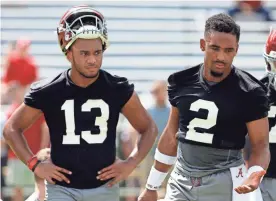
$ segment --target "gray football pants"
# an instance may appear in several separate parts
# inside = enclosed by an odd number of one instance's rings
[[[268,178],[264,177],[260,186],[261,192],[262,193],[263,201],[276,201],[276,179],[274,178]]]
[[[167,185],[167,190],[165,200],[174,201],[232,201],[232,194],[233,186],[231,174],[230,170],[228,170],[206,176],[199,178],[189,178],[177,173],[174,169],[173,171]]]
[[[119,201],[119,185],[117,184],[112,187],[107,187],[107,184],[104,185],[97,188],[89,189],[79,189],[69,188],[57,185],[55,185],[47,183],[46,186],[46,200],[49,201]]]

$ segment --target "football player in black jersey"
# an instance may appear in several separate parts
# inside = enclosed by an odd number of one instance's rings
[[[157,201],[157,191],[172,164],[176,161],[174,169],[168,182],[165,200],[176,201],[235,201],[241,197],[245,200],[249,200],[248,193],[254,191],[253,196],[261,196],[258,186],[268,166],[270,158],[268,138],[268,100],[266,94],[266,87],[250,74],[232,65],[233,60],[237,53],[239,45],[240,28],[231,17],[225,14],[218,14],[211,17],[206,21],[204,39],[200,39],[200,47],[204,54],[204,62],[188,69],[169,75],[169,100],[172,106],[170,116],[166,127],[159,141],[155,156],[155,161],[148,178],[146,188],[139,197],[139,201]],[[254,148],[249,163],[250,168],[247,174],[242,155],[247,129],[250,136],[250,140]]]
[[[276,186],[276,84],[275,80],[276,66],[276,30],[271,29],[271,30],[266,43],[265,50],[263,55],[265,59],[266,64],[266,68],[267,74],[260,80],[268,87],[268,93],[270,109],[268,114],[269,122],[269,128],[270,130],[269,137],[271,160],[265,176],[264,177],[260,185],[260,188],[262,193],[263,201],[276,201],[276,190],[275,192]],[[244,152],[244,157],[247,163],[251,154],[252,147],[250,146],[249,139],[247,138],[245,147]]]
[[[106,24],[103,14],[87,6],[76,6],[67,11],[61,19],[57,31],[59,44],[66,57],[71,64],[71,68],[51,79],[43,80],[33,84],[23,103],[7,122],[4,129],[4,135],[9,145],[20,159],[39,177],[47,180],[47,200],[52,201],[64,200],[69,201],[77,200],[88,201],[95,200],[100,201],[119,200],[119,188],[117,183],[128,176],[148,153],[152,146],[157,135],[157,129],[155,124],[141,104],[132,84],[125,78],[112,75],[101,69],[103,54],[108,45],[108,38]],[[51,146],[51,160],[41,161],[30,151],[21,133],[32,124],[43,112],[50,132]],[[127,160],[122,161],[116,158],[115,146],[116,128],[120,111],[126,117],[135,129],[141,134],[137,146]]]

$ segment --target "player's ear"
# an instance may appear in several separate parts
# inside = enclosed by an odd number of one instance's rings
[[[205,51],[205,40],[204,39],[200,39],[200,49],[203,51]]]

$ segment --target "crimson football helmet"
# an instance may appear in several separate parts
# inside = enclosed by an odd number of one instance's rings
[[[100,38],[102,42],[104,51],[109,45],[108,37],[108,33],[104,16],[101,13],[90,7],[85,5],[80,5],[82,6],[77,6],[70,9],[63,15],[59,23],[57,30],[58,38],[58,42],[61,48],[62,52],[66,55],[70,47],[78,38],[85,39],[93,39]]]
[[[263,54],[264,57],[266,62],[266,70],[273,73],[276,73],[276,30],[273,30],[271,27],[270,32],[265,46],[265,50]]]

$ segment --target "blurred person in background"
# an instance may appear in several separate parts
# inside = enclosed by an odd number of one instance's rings
[[[6,169],[7,163],[7,146],[3,138],[2,139],[2,134],[3,128],[6,118],[6,116],[2,110],[0,112],[1,117],[0,115],[0,132],[1,132],[0,134],[1,152],[1,191],[0,198],[3,199],[3,190],[6,185],[5,178]]]
[[[16,156],[11,149],[8,149],[7,174],[6,180],[6,184],[10,186],[14,186],[14,191],[12,197],[12,201],[24,201],[24,196],[23,187],[30,187],[35,185],[35,191],[38,192],[40,200],[43,200],[45,196],[44,181],[38,177],[33,174]],[[36,120],[34,124],[25,131],[24,134],[25,138],[31,149],[33,153],[37,153],[41,149],[48,147],[50,142],[48,128],[44,119],[44,116],[42,116]],[[13,86],[13,102],[10,106],[6,113],[6,117],[8,120],[15,110],[22,104],[24,96],[25,90],[25,86],[22,86],[18,84]]]
[[[10,104],[12,100],[11,91],[11,87],[6,88],[6,84],[3,81],[3,72],[7,72],[6,71],[8,65],[7,64],[10,56],[15,49],[16,45],[16,41],[9,41],[8,45],[6,50],[4,50],[4,55],[2,55],[1,76],[1,97],[0,101],[1,105],[5,105]]]
[[[31,42],[28,38],[20,37],[15,43],[11,42],[3,65],[4,74],[2,78],[1,95],[1,104],[9,104],[5,117],[1,120],[5,122],[23,101],[24,96],[31,83],[38,79],[38,70],[33,57],[29,53]],[[21,162],[14,154],[10,148],[8,151],[7,172],[6,185],[15,186],[12,200],[16,201],[20,201],[24,199],[24,193],[22,188],[26,186],[33,186],[36,179],[36,191],[39,191],[40,196],[44,198],[44,181],[36,177],[34,181],[34,176]],[[28,129],[24,134],[27,140],[31,144],[30,147],[35,153],[42,148],[49,145],[48,129],[43,117],[39,118],[35,124]],[[5,147],[3,141],[3,148]]]
[[[152,94],[153,100],[153,105],[148,108],[147,110],[155,122],[156,122],[159,132],[156,142],[152,148],[150,153],[153,157],[157,146],[157,141],[159,138],[167,123],[170,111],[170,107],[168,106],[167,91],[167,82],[164,80],[158,80],[154,82],[150,92]]]
[[[1,130],[0,129],[1,135],[0,134],[1,138],[1,197],[3,197],[3,190],[6,185],[6,181],[5,179],[7,175],[8,171],[7,165],[8,157],[8,147],[5,142],[2,135],[4,125],[7,119],[6,110],[11,106],[9,105],[2,105],[1,108],[1,116],[0,120]],[[12,84],[9,89],[8,95],[10,98],[14,99],[16,100],[17,94],[18,94],[23,93],[16,90],[17,89],[16,84]],[[16,91],[17,92],[19,93],[16,94]]]
[[[159,132],[156,140],[151,150],[145,159],[141,164],[143,170],[143,174],[145,174],[145,177],[142,177],[141,184],[143,186],[145,185],[147,176],[151,168],[152,164],[154,160],[154,156],[158,141],[167,123],[168,117],[169,117],[170,109],[168,106],[167,95],[167,82],[163,80],[158,80],[154,82],[150,91],[151,94],[153,99],[153,103],[147,110],[149,114],[150,114],[157,126]],[[137,134],[134,129],[130,129],[130,135],[132,136],[136,136],[137,138]]]
[[[158,141],[167,123],[168,117],[169,117],[170,109],[168,105],[167,94],[167,82],[163,80],[156,80],[153,84],[150,91],[152,98],[153,103],[147,110],[156,124],[159,132],[155,142],[152,148],[145,159],[141,162],[138,168],[132,173],[127,181],[129,185],[133,187],[139,185],[140,187],[146,184],[147,177],[149,173],[154,160],[154,156]],[[138,134],[130,125],[128,131],[124,134],[129,137],[125,137],[125,140],[132,140],[132,145],[136,139],[137,141]],[[126,200],[131,201],[137,200],[137,197],[130,197]],[[166,183],[164,182],[164,188]]]
[[[2,69],[0,70],[5,70],[5,68],[7,65],[6,66],[6,61],[8,61],[8,58],[12,53],[15,49],[16,47],[16,40],[11,40],[10,42],[9,40],[7,47],[2,53],[4,53],[4,55],[2,55],[2,62],[3,60],[1,67]]]
[[[262,193],[263,201],[276,201],[276,190],[275,192],[276,184],[276,80],[275,76],[276,70],[276,30],[271,29],[271,30],[266,42],[265,49],[263,55],[265,59],[266,66],[266,74],[261,80],[268,88],[268,95],[269,99],[270,109],[268,116],[269,120],[269,126],[270,132],[269,137],[271,160],[265,176],[264,177],[260,185],[261,193]],[[244,158],[246,161],[246,165],[249,166],[248,162],[252,151],[252,147],[251,147],[249,138],[247,135],[244,151]]]
[[[9,40],[7,47],[2,53],[4,53],[4,55],[2,55],[2,59],[3,61],[1,67],[2,68],[4,68],[1,70],[5,69],[6,65],[6,60],[7,62],[8,58],[12,53],[15,49],[16,47],[16,40],[11,40],[10,42]]]
[[[4,139],[2,137],[2,133],[4,124],[6,120],[7,119],[4,111],[3,108],[1,108],[0,127],[1,125],[0,130],[1,154],[1,193],[0,198],[3,199],[3,190],[6,185],[5,178],[7,171],[7,158],[8,160],[7,153],[7,146]],[[5,69],[7,65],[6,64],[11,53],[15,50],[16,42],[17,41],[10,41],[7,48],[5,52],[5,54],[2,58],[1,72],[5,71],[7,69]],[[14,96],[11,94],[14,94],[14,90],[13,83],[5,93],[3,93],[3,87],[1,82],[1,93],[0,104],[9,104]],[[2,77],[2,72],[1,75]],[[6,96],[1,96],[4,95]]]
[[[135,146],[135,142],[133,142],[129,135],[130,134],[126,132],[127,125],[126,127],[127,122],[126,118],[122,115],[121,116],[120,114],[117,128],[117,132],[116,145],[117,155],[119,158],[124,160],[128,158]],[[127,179],[127,180],[120,182],[120,190],[123,188],[128,190],[124,191],[120,197],[120,201],[131,201],[129,197],[128,193],[133,193],[128,189],[137,185],[133,185],[132,180],[133,179]]]
[[[270,11],[263,6],[263,2],[258,0],[259,1],[236,1],[236,6],[228,10],[228,13],[234,20],[239,21],[272,21]]]
[[[29,53],[29,51],[31,44],[30,40],[22,37],[17,40],[14,49],[12,42],[10,46],[11,50],[8,53],[5,59],[3,68],[4,72],[2,77],[1,94],[1,104],[5,104],[10,103],[8,102],[14,98],[10,94],[12,89],[14,85],[20,85],[23,93],[28,89],[29,85],[37,79],[38,75],[37,65],[35,64],[34,59]]]

